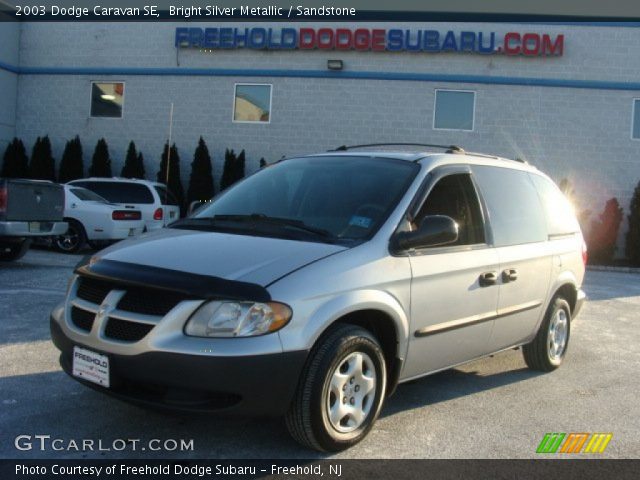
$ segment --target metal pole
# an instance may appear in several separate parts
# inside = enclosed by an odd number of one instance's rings
[[[169,134],[168,145],[167,157],[166,172],[166,181],[165,183],[168,190],[169,176],[170,166],[171,148],[172,128],[173,116],[174,106],[173,102],[171,103],[170,112]]]

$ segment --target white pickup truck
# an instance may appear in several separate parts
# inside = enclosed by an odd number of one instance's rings
[[[0,261],[10,261],[19,259],[26,253],[33,238],[39,237],[65,234],[69,225],[63,221],[64,197],[64,191],[62,186],[48,181],[0,178]]]

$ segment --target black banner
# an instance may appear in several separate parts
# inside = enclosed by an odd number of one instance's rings
[[[452,480],[463,479],[486,480],[514,479],[521,480],[569,480],[576,479],[621,480],[637,478],[640,460],[628,460],[570,459],[540,460],[319,460],[169,460],[165,461],[121,460],[0,460],[0,476],[2,480],[17,479],[64,480],[115,479],[179,479],[183,480],[224,479],[247,480],[261,478],[284,479],[314,479],[322,477],[326,479],[367,480],[382,478],[397,480],[411,479],[430,480]]]

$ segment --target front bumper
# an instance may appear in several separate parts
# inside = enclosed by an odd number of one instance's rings
[[[61,352],[60,361],[63,370],[74,379],[94,389],[126,401],[143,406],[190,412],[206,412],[263,416],[280,416],[287,412],[297,386],[299,377],[307,357],[308,351],[300,351],[232,357],[214,357],[207,355],[187,354],[168,352],[147,352],[134,355],[124,355],[101,351],[70,339],[52,315],[50,322],[52,341]],[[71,376],[73,349],[75,345],[109,356],[111,388],[106,388]]]
[[[0,237],[6,236],[9,237],[25,237],[48,236],[55,236],[65,234],[68,228],[68,224],[65,222],[53,222],[49,221],[35,222],[18,222],[11,221],[7,222],[0,222]]]

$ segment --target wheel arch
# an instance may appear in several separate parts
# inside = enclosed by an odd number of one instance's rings
[[[331,324],[328,328],[336,324],[348,324],[358,326],[370,332],[379,342],[384,354],[387,372],[387,390],[386,395],[389,396],[395,391],[404,359],[399,350],[399,341],[397,328],[393,318],[386,313],[380,310],[368,308],[368,309],[357,310],[344,315]]]
[[[379,342],[384,353],[387,370],[387,396],[395,390],[406,354],[409,328],[409,320],[400,303],[397,299],[389,294],[375,291],[358,291],[334,299],[315,311],[311,319],[306,326],[307,332],[304,336],[312,338],[312,348],[337,324],[350,324],[359,326],[370,332]]]
[[[547,303],[547,307],[553,300],[553,299],[559,295],[563,296],[570,305],[572,316],[576,308],[578,296],[579,283],[575,275],[571,271],[566,271],[559,275],[550,290],[551,293]]]

